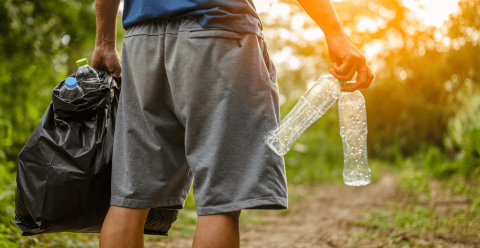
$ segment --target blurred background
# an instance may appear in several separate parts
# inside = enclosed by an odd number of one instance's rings
[[[345,31],[365,56],[376,77],[369,89],[362,90],[366,100],[368,127],[368,154],[374,182],[386,174],[394,176],[399,183],[396,191],[400,199],[409,199],[408,203],[391,200],[379,210],[368,211],[355,225],[370,227],[376,233],[387,227],[416,235],[431,235],[457,241],[468,247],[480,247],[480,0],[335,0],[334,4]],[[1,0],[0,6],[0,247],[96,247],[96,236],[69,234],[22,237],[14,222],[14,199],[17,156],[37,124],[51,100],[51,92],[55,85],[76,70],[75,60],[86,57],[91,61],[95,36],[95,3],[91,0]],[[282,118],[286,115],[303,93],[322,75],[332,67],[323,33],[294,0],[253,0],[265,26],[263,31],[270,56],[277,68]],[[327,185],[342,186],[343,154],[336,105],[303,134],[285,158],[289,188],[295,198],[295,187]],[[196,219],[191,194],[171,233],[181,235],[189,235],[193,232]],[[261,210],[244,216],[244,224],[261,222]],[[120,53],[124,30],[121,26],[122,2],[118,17],[118,37],[117,46]],[[449,211],[436,211],[437,202],[449,202]],[[417,247],[415,243],[398,240],[399,244]]]

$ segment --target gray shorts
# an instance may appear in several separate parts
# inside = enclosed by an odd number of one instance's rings
[[[204,28],[191,19],[156,19],[130,26],[125,34],[122,53],[122,85],[114,140],[111,205],[132,208],[150,208],[181,209],[192,185],[198,215],[207,215],[247,209],[287,209],[287,184],[283,158],[275,154],[263,141],[265,134],[279,124],[279,101],[275,67],[269,57],[263,39],[255,34],[233,32],[220,29]]]

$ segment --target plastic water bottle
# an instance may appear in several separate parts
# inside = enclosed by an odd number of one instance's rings
[[[371,182],[371,172],[368,166],[367,153],[367,125],[365,99],[359,90],[352,92],[341,92],[340,98],[338,103],[338,107],[340,127],[340,134],[343,142],[344,160],[344,166],[343,177],[345,185],[354,186],[365,186]]]
[[[84,91],[78,86],[77,81],[76,79],[72,77],[68,77],[65,81],[65,83],[61,88],[59,93],[61,98],[66,100],[70,100],[72,101],[84,95]]]
[[[77,60],[76,63],[78,67],[75,77],[76,78],[78,83],[83,89],[85,93],[87,93],[93,90],[99,89],[102,84],[97,73],[92,67],[88,65],[88,61],[87,58],[82,58],[84,59]]]
[[[331,75],[324,76],[321,76],[313,86],[302,96],[294,107],[281,122],[281,124],[276,129],[269,132],[264,138],[265,143],[276,153],[281,156],[285,155],[290,149],[293,144],[298,138],[307,128],[324,114],[336,101],[340,97],[341,91],[340,82]]]

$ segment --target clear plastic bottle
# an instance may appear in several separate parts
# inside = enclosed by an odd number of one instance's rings
[[[367,125],[365,99],[359,90],[352,92],[341,92],[340,98],[338,104],[340,128],[340,134],[343,142],[344,158],[344,166],[343,177],[345,185],[354,186],[365,186],[371,182],[371,172],[368,166],[367,153]]]
[[[76,63],[78,67],[75,77],[76,78],[79,85],[81,86],[85,93],[98,89],[102,84],[97,73],[92,67],[88,65],[88,61],[87,58],[82,58],[84,59],[77,60]]]
[[[84,95],[84,91],[78,86],[77,81],[74,77],[69,77],[65,80],[65,84],[60,88],[60,97],[63,99],[72,101]]]
[[[281,122],[281,124],[276,129],[269,132],[264,138],[265,143],[276,153],[281,156],[285,155],[290,149],[293,144],[298,138],[307,128],[324,114],[336,101],[340,97],[341,91],[340,82],[331,75],[326,75],[320,77],[314,85],[302,96],[294,107]]]

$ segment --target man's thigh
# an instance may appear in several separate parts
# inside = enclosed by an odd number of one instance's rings
[[[204,215],[235,211],[247,208],[256,208],[283,209],[287,207],[287,195],[285,169],[283,159],[271,151],[262,140],[268,131],[275,128],[279,121],[278,87],[275,76],[275,68],[268,57],[263,40],[254,34],[236,33],[224,30],[205,29],[194,24],[183,30],[181,26],[177,35],[166,35],[165,65],[176,113],[180,121],[185,126],[185,152],[187,160],[194,177],[194,194],[198,215]]]
[[[164,65],[164,48],[166,23],[162,21],[150,21],[133,27],[128,30],[125,37],[122,52],[122,87],[116,123],[112,172],[112,194],[111,205],[133,208],[149,208],[164,207],[178,209],[183,207],[184,201],[191,187],[192,177],[189,167],[186,161],[184,145],[184,128],[177,118],[175,113]]]

